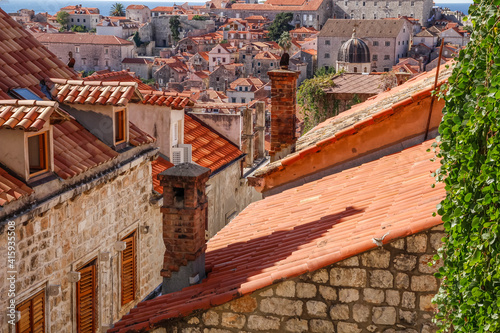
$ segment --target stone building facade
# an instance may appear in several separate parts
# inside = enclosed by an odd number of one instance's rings
[[[174,15],[167,15],[163,16],[153,16],[151,19],[151,38],[141,38],[141,40],[150,40],[155,41],[157,47],[169,47],[173,46],[172,32],[171,32],[169,24],[170,18]],[[180,15],[179,18],[181,28],[180,31],[180,38],[191,36],[196,36],[209,33],[215,31],[215,22],[212,20],[199,21],[195,20],[189,20],[187,15]]]
[[[431,12],[433,5],[433,1],[429,0],[394,0],[382,1],[372,0],[368,1],[356,0],[348,0],[344,1],[339,1],[334,4],[334,18],[343,19],[374,19],[395,18],[405,16],[418,19],[422,26],[428,26],[428,20],[431,16]]]
[[[173,332],[193,333],[210,332],[216,333],[245,332],[328,332],[347,333],[403,331],[409,333],[429,333],[437,331],[431,320],[434,316],[435,306],[431,301],[438,289],[439,281],[433,276],[440,266],[439,262],[435,265],[429,266],[436,251],[441,245],[441,239],[445,236],[441,225],[432,229],[404,238],[399,239],[381,247],[349,258],[313,272],[280,282],[219,306],[164,324],[162,328],[151,331],[156,333]]]
[[[145,5],[128,5],[126,9],[126,18],[135,21],[142,23],[145,23],[149,21],[151,17],[151,11],[149,7]]]

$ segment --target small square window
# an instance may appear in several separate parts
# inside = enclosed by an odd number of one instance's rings
[[[246,98],[241,98],[241,103],[246,103]]]
[[[233,97],[232,99],[232,103],[236,103],[236,98]]]
[[[378,59],[378,55],[374,54],[372,56],[372,60],[375,61],[379,60]]]
[[[402,6],[402,1],[399,1],[398,5],[401,6]]]
[[[329,53],[325,53],[325,54],[324,58],[327,59],[325,58],[330,58],[330,54]]]
[[[325,45],[330,45],[330,40],[325,40]]]
[[[385,46],[390,46],[390,41],[385,41]]]
[[[384,55],[384,60],[390,60],[390,55]]]
[[[379,44],[379,42],[377,41],[373,41],[373,46],[378,46]]]
[[[413,7],[415,3],[413,2],[415,1],[411,1],[411,6]]]

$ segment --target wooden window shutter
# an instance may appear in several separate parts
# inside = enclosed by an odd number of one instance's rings
[[[121,240],[126,242],[126,249],[121,252],[121,302],[122,306],[134,300],[136,291],[136,233],[134,232]]]
[[[16,333],[45,333],[45,290],[42,290],[34,296],[20,304],[16,309],[16,310],[21,312],[21,317],[20,321],[16,325]]]
[[[77,331],[80,333],[93,333],[96,331],[97,323],[97,293],[96,268],[95,259],[92,263],[79,270],[81,276],[80,281],[77,282]]]

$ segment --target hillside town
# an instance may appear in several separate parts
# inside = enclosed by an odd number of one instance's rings
[[[109,13],[80,4],[63,7],[54,15],[25,8],[9,14],[0,8],[0,258],[7,269],[0,270],[1,332],[105,332],[114,333],[143,332],[222,333],[241,332],[434,333],[439,329],[433,319],[437,308],[433,300],[442,282],[435,275],[444,263],[434,258],[446,235],[441,217],[432,214],[446,195],[445,185],[428,176],[440,166],[433,152],[445,102],[432,93],[447,85],[458,55],[470,43],[471,26],[462,13],[434,6],[431,0],[346,1],[310,0],[209,0],[205,5],[176,4],[149,8],[146,4],[115,4]]]

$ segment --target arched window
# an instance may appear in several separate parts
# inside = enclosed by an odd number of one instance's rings
[[[357,73],[357,67],[354,67],[353,72],[356,73]]]
[[[368,72],[367,71],[367,67],[364,68],[364,73]]]

